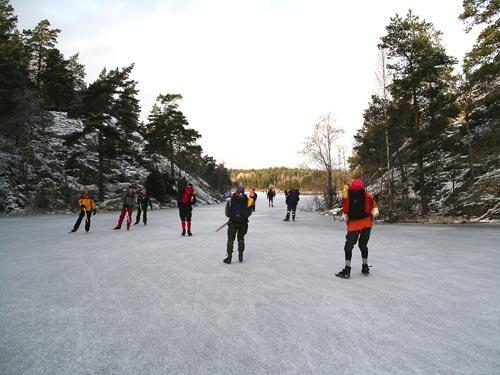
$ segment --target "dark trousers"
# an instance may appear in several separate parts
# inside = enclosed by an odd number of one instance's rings
[[[230,256],[233,251],[234,242],[237,237],[238,243],[238,251],[243,252],[245,248],[244,237],[248,231],[248,223],[238,223],[228,222],[228,229],[227,233],[228,235],[227,248],[227,252]]]
[[[368,249],[367,245],[370,237],[371,228],[366,228],[360,231],[355,231],[347,232],[345,246],[344,245],[345,257],[346,260],[351,260],[352,256],[352,250],[356,243],[358,243],[358,246],[361,251],[362,257],[366,259],[368,256]]]
[[[269,199],[269,206],[271,207],[275,206],[273,204],[273,198],[269,198],[268,201]]]
[[[141,209],[141,206],[138,206],[137,210],[136,219],[136,223],[137,225],[140,221],[141,215],[142,212],[143,216],[143,223],[146,224],[147,222],[147,206]]]
[[[182,221],[186,221],[190,222],[192,218],[192,206],[183,204],[179,204],[179,216],[181,220]]]
[[[287,212],[286,219],[289,219],[290,217],[290,213],[292,213],[292,218],[295,218],[296,214],[297,203],[291,203],[287,204]]]
[[[79,227],[85,215],[87,216],[85,226],[85,231],[88,232],[90,228],[90,220],[92,213],[92,211],[87,211],[81,210],[78,218],[75,224],[73,229],[76,231]]]

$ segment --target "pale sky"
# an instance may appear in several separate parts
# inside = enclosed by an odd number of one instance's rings
[[[449,54],[461,59],[474,43],[474,35],[467,35],[458,17],[462,9],[462,0],[381,0],[377,1],[265,0],[90,0],[84,1],[56,0],[13,0],[12,4],[19,19],[19,29],[32,28],[41,19],[48,19],[53,26],[61,29],[58,48],[68,57],[78,51],[86,70],[88,83],[95,79],[103,67],[114,68],[135,62],[134,78],[139,81],[142,119],[146,118],[157,95],[161,93],[181,93],[184,97],[181,108],[187,116],[191,126],[201,132],[203,137],[200,142],[206,152],[231,168],[256,168],[272,166],[297,167],[306,161],[297,152],[319,117],[331,111],[338,125],[346,130],[344,143],[351,148],[353,133],[362,126],[362,114],[376,88],[377,45],[391,17],[398,13],[404,16],[409,8],[443,32],[443,40]]]

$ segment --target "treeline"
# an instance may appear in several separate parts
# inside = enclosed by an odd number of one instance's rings
[[[378,95],[373,95],[364,115],[363,127],[355,135],[354,156],[349,160],[354,173],[371,183],[377,180],[384,182],[378,195],[387,212],[404,215],[415,213],[425,215],[437,209],[444,187],[450,191],[450,199],[446,204],[453,204],[459,197],[456,187],[486,171],[491,160],[498,167],[500,136],[499,112],[500,35],[499,2],[494,0],[463,0],[463,12],[460,16],[469,31],[474,27],[481,29],[476,42],[471,51],[467,53],[462,67],[463,73],[457,73],[457,59],[448,54],[442,42],[442,33],[431,23],[418,17],[410,11],[403,17],[396,15],[386,27],[386,34],[381,38],[379,46],[381,53],[379,72],[380,89]],[[489,194],[495,190],[499,193],[497,185],[490,188]]]
[[[297,168],[275,167],[276,168],[254,169],[247,170],[243,169],[230,169],[232,184],[242,185],[249,188],[256,188],[260,190],[264,190],[273,185],[277,190],[284,190],[291,187],[295,187],[305,191],[324,192],[325,178],[324,172],[319,170],[306,168]],[[340,187],[347,178],[346,173],[340,170],[334,170],[333,175],[333,179],[338,182]]]
[[[66,58],[57,47],[60,29],[53,28],[48,20],[42,20],[32,29],[19,31],[17,27],[17,17],[9,0],[0,0],[0,135],[14,138],[17,146],[22,149],[29,146],[31,126],[49,111],[67,112],[70,117],[83,120],[84,131],[76,131],[66,137],[65,142],[68,146],[83,142],[85,138],[94,137],[96,147],[87,151],[97,153],[97,174],[98,200],[104,200],[106,180],[106,163],[118,155],[127,155],[131,158],[152,160],[148,166],[150,173],[147,181],[152,190],[157,192],[157,199],[166,200],[171,188],[182,181],[182,170],[202,178],[215,190],[223,192],[230,183],[228,170],[213,158],[204,154],[197,142],[201,136],[196,130],[189,128],[189,121],[178,107],[183,95],[167,93],[159,95],[146,122],[140,122],[139,115],[141,110],[138,98],[137,82],[131,78],[134,65],[109,69],[104,68],[97,79],[88,85],[85,81],[85,67],[79,60],[78,53]],[[167,173],[159,171],[154,159],[161,155],[170,161],[170,169]],[[131,145],[138,139],[144,140],[144,144],[140,151]]]

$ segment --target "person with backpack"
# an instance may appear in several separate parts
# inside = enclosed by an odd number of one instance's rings
[[[292,220],[295,221],[296,213],[297,206],[300,199],[300,193],[299,189],[291,188],[285,191],[285,193],[286,199],[285,199],[287,206],[287,213],[285,219],[282,221],[289,221],[290,219],[290,214],[292,214]]]
[[[251,208],[253,212],[255,212],[256,206],[256,201],[258,196],[255,188],[252,188],[250,192],[249,197],[250,198],[253,200],[252,203],[253,204],[249,207]]]
[[[120,230],[124,219],[125,215],[127,215],[127,230],[130,230],[130,226],[132,221],[132,213],[134,208],[136,204],[135,191],[133,187],[129,186],[126,193],[122,199],[122,207],[119,218],[118,223],[114,230]]]
[[[367,260],[368,256],[368,243],[370,236],[373,223],[373,219],[377,217],[379,213],[378,207],[371,194],[366,191],[363,182],[359,179],[354,179],[351,184],[344,187],[342,197],[342,203],[343,217],[347,224],[347,230],[346,239],[344,247],[345,257],[345,268],[336,274],[337,277],[348,279],[350,277],[352,252],[354,246],[357,242],[362,256],[362,268],[361,272],[365,275],[369,275],[369,268]]]
[[[186,235],[186,227],[188,236],[192,236],[191,227],[192,211],[192,207],[196,202],[196,194],[193,185],[189,182],[184,189],[180,190],[178,196],[177,201],[179,210],[179,214],[181,222],[182,231],[181,235],[184,236]]]
[[[84,217],[86,216],[85,228],[85,232],[88,233],[90,229],[90,222],[91,216],[96,214],[96,207],[95,202],[90,195],[89,189],[85,188],[83,192],[78,201],[78,204],[81,209],[77,220],[73,228],[70,233],[73,233],[77,231]]]
[[[275,195],[276,195],[275,191],[271,186],[267,192],[268,203],[269,207],[274,207],[274,203],[273,203]]]
[[[138,194],[137,201],[137,209],[136,222],[133,224],[135,225],[139,224],[141,216],[141,212],[143,216],[143,224],[147,226],[147,214],[148,206],[152,209],[154,208],[153,207],[147,191],[144,190]]]
[[[251,215],[253,211],[252,208],[252,198],[248,198],[244,191],[244,187],[240,186],[231,197],[230,201],[227,202],[225,208],[225,215],[229,218],[227,234],[228,238],[227,243],[227,256],[223,261],[224,263],[229,264],[231,263],[234,244],[235,239],[237,238],[238,244],[239,262],[243,262],[243,253],[245,249],[245,245],[244,238],[248,231],[248,219]]]

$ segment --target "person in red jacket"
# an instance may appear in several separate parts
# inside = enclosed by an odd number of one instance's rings
[[[361,251],[363,264],[362,265],[362,274],[369,275],[369,267],[367,262],[368,254],[368,243],[374,218],[379,215],[378,206],[370,193],[366,192],[363,182],[359,179],[354,179],[351,184],[344,187],[342,200],[343,212],[343,217],[347,224],[347,233],[344,247],[345,257],[345,268],[335,275],[339,277],[348,279],[350,276],[352,252],[354,246],[357,242]]]
[[[194,188],[192,184],[188,183],[186,187],[180,190],[178,195],[177,200],[179,211],[179,215],[181,220],[182,232],[182,236],[186,236],[186,226],[188,236],[192,236],[191,227],[192,211],[192,207],[196,202],[196,193]]]

